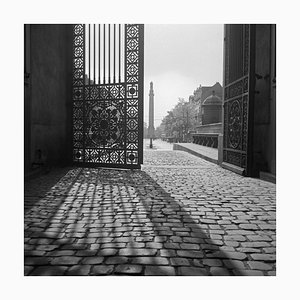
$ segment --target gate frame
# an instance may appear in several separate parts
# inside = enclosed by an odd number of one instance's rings
[[[224,59],[223,76],[224,80],[223,87],[223,133],[223,160],[221,166],[224,168],[244,176],[253,176],[253,134],[254,106],[255,84],[255,24],[239,24],[243,26],[243,33],[245,29],[245,26],[249,26],[248,45],[248,71],[246,76],[243,72],[243,76],[231,82],[226,81],[227,75],[229,81],[229,75],[225,74],[229,71],[230,62],[226,60],[228,55],[229,58],[229,42],[226,28],[227,30],[230,27],[238,24],[226,24],[224,27]],[[225,105],[237,97],[241,97],[242,101],[246,94],[248,95],[247,112],[246,120],[247,130],[241,123],[241,144],[243,134],[246,134],[246,139],[247,145],[244,151],[231,148],[225,146],[229,144],[228,132],[228,128],[227,120],[229,112],[225,113]],[[226,98],[227,89],[232,85],[239,82],[245,75],[248,79],[248,90],[245,94],[243,87],[243,92],[232,97]],[[239,153],[241,156],[241,162],[237,163],[233,160],[227,158],[228,151]],[[243,55],[245,55],[245,41],[243,41]],[[245,56],[243,56],[243,69],[245,65]],[[242,157],[243,153],[245,156],[245,161],[243,164]],[[242,124],[244,121],[245,115],[243,115]]]
[[[82,63],[81,68],[82,70],[80,78],[76,80],[83,82],[81,83],[82,92],[82,113],[83,127],[81,131],[77,131],[83,133],[82,141],[83,157],[82,161],[75,160],[74,133],[76,131],[73,124],[72,129],[73,142],[72,149],[73,164],[82,167],[100,167],[107,168],[130,169],[140,169],[143,162],[143,138],[144,96],[144,24],[124,24],[125,31],[124,34],[124,82],[118,83],[125,86],[125,94],[124,98],[125,106],[125,111],[127,106],[127,93],[126,89],[127,85],[127,69],[126,69],[128,60],[127,57],[127,36],[128,38],[127,30],[128,26],[134,26],[138,25],[138,79],[137,83],[138,87],[137,108],[137,148],[136,150],[138,155],[136,164],[130,163],[132,164],[126,163],[127,159],[126,152],[131,150],[126,148],[126,142],[124,148],[124,164],[114,163],[89,162],[85,161],[85,151],[86,147],[85,143],[86,129],[85,112],[86,114],[85,102],[86,104],[85,91],[86,86],[85,81],[85,24],[74,24],[73,29],[73,93],[72,101],[73,109],[72,117],[74,125],[74,104],[77,100],[74,100],[76,89],[79,89],[74,85],[75,69],[75,37],[76,39],[75,27],[79,25],[83,25],[83,31],[82,36],[83,40],[80,46],[83,50]],[[125,129],[125,139],[126,141],[127,126]],[[103,84],[97,84],[100,86]],[[126,116],[125,123],[127,118]]]

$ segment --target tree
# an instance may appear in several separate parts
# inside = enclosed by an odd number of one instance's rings
[[[172,110],[168,112],[167,116],[164,117],[160,126],[159,127],[160,131],[168,138],[173,138],[177,142],[185,142],[189,141],[189,131],[195,128],[195,118],[193,117],[194,113],[194,107],[190,103],[185,101],[184,98],[179,98],[177,104]]]

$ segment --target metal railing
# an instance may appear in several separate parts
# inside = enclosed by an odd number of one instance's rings
[[[194,145],[195,144],[196,144],[208,147],[217,148],[218,148],[218,138],[219,134],[217,133],[193,133],[192,136]]]

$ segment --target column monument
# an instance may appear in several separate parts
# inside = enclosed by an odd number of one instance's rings
[[[149,102],[149,123],[148,132],[150,140],[150,148],[153,148],[152,140],[154,137],[154,97],[153,86],[153,82],[150,82]]]

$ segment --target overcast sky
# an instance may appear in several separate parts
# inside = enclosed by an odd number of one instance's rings
[[[219,81],[223,85],[222,81],[223,55],[223,25],[165,25],[149,25],[145,24],[145,66],[144,73],[145,77],[144,112],[144,121],[148,124],[149,95],[150,81],[153,81],[154,89],[155,127],[159,126],[163,117],[176,105],[179,97],[183,97],[186,100],[200,84],[203,86],[212,85]]]

